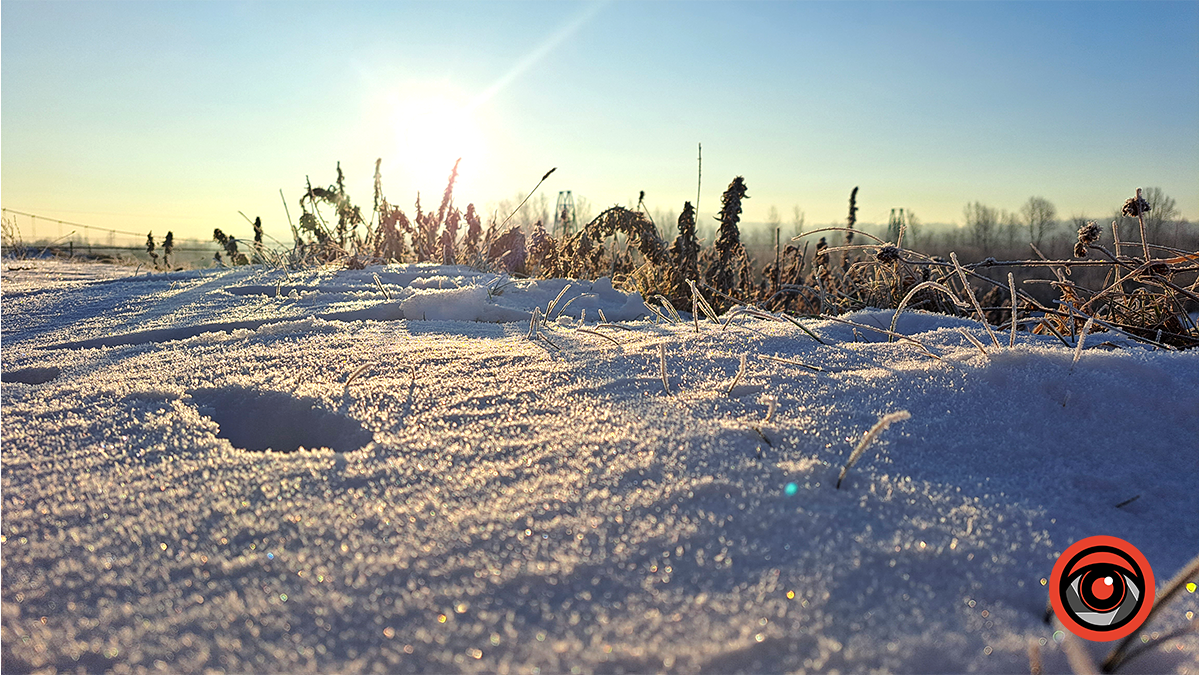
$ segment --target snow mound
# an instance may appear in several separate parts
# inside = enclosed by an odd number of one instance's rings
[[[490,302],[487,288],[476,286],[449,290],[417,290],[399,303],[404,317],[410,320],[453,321],[475,321],[499,323],[529,320],[530,313],[499,306]]]

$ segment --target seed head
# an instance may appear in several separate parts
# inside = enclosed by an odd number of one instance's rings
[[[1078,239],[1074,247],[1074,256],[1078,258],[1085,258],[1087,255],[1088,247],[1093,244],[1099,241],[1101,231],[1098,225],[1095,221],[1088,221],[1078,229]]]
[[[1131,217],[1137,217],[1142,214],[1148,213],[1151,209],[1150,205],[1139,194],[1137,197],[1129,198],[1124,204],[1121,211],[1123,215]]]
[[[877,252],[876,255],[877,260],[882,263],[892,263],[901,259],[901,252],[897,247],[889,245],[881,247]]]

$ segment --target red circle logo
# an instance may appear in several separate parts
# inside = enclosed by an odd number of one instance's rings
[[[1126,637],[1142,625],[1152,611],[1155,589],[1153,571],[1144,555],[1135,547],[1122,539],[1110,536],[1094,536],[1079,541],[1067,548],[1055,563],[1049,582],[1050,601],[1056,615],[1066,628],[1079,637],[1094,641],[1112,641]]]

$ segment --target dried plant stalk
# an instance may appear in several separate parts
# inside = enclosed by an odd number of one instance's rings
[[[994,343],[996,347],[1000,347],[999,341],[992,329],[974,293],[963,269],[959,263],[955,253],[951,251],[950,256],[956,270],[963,284],[968,296],[978,313],[980,319]]]
[[[1160,610],[1168,604],[1172,598],[1184,589],[1188,582],[1194,582],[1200,579],[1200,560],[1193,558],[1167,585],[1163,592],[1156,597],[1152,609],[1142,625],[1148,624]],[[1110,673],[1139,653],[1139,651],[1128,651],[1130,647],[1138,636],[1139,632],[1134,632],[1128,636],[1111,652],[1102,665],[1103,671]],[[1195,619],[1186,634],[1195,632]]]
[[[1014,347],[1017,327],[1017,296],[1015,288],[1014,275],[1010,272],[1007,277],[1010,291],[1011,305],[1011,319],[1010,348]]]
[[[348,388],[351,382],[352,382],[369,368],[371,364],[367,363],[357,368],[350,373],[346,381],[345,386]]]
[[[985,357],[990,358],[984,347],[983,343],[978,340],[963,328],[957,330],[982,352]]]
[[[726,394],[727,396],[731,395],[733,391],[744,375],[747,367],[747,359],[745,354],[742,354],[740,358],[740,363],[739,368],[733,379],[726,389]]]
[[[1095,318],[1089,316],[1078,337],[1071,368],[1072,373],[1080,358],[1086,337],[1093,325]]]
[[[390,301],[390,294],[382,284],[378,274],[372,273],[373,279],[377,287],[385,298],[385,300]]]
[[[549,304],[545,313],[546,320],[550,321],[554,321],[556,317],[554,310],[557,304],[565,294],[572,284],[568,283],[564,285],[564,286],[553,300]]]
[[[623,348],[620,342],[610,336],[604,334],[597,331],[584,328],[577,328],[576,331],[601,337],[611,342],[616,346],[623,351]]]
[[[765,423],[770,422],[776,412],[778,405],[778,398],[773,395],[766,395],[763,400],[767,404],[768,409],[763,421]]]
[[[889,427],[892,423],[909,419],[912,415],[906,410],[901,410],[884,416],[864,434],[863,438],[855,448],[846,464],[840,473],[834,488],[838,490],[848,471],[858,460],[867,448],[873,443],[877,436]]]
[[[895,312],[890,327],[890,329],[894,334],[900,313],[916,293],[927,288],[939,290],[951,298],[955,305],[965,309],[971,307],[959,299],[958,299],[950,289],[944,285],[934,281],[925,281],[911,288],[899,303]],[[889,336],[889,343],[893,337]]]
[[[1061,648],[1067,657],[1068,664],[1075,675],[1096,675],[1098,671],[1094,663],[1083,646],[1082,640],[1068,630],[1061,644]]]
[[[790,359],[768,355],[759,355],[758,358],[766,360],[798,366],[817,372],[825,372],[825,369],[820,367],[804,363],[797,360]]]
[[[691,289],[693,296],[706,316],[715,323],[720,324],[720,322],[712,308],[699,291],[694,281],[688,280],[687,282]]]
[[[664,389],[669,396],[671,393],[666,366],[665,350],[665,346],[663,343],[659,343],[658,348],[660,371],[662,382]]]

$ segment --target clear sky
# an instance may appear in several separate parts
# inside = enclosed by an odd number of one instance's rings
[[[763,222],[774,205],[786,224],[798,205],[810,226],[844,219],[850,189],[859,185],[860,220],[883,223],[894,206],[917,212],[923,222],[960,222],[968,201],[1016,211],[1033,194],[1049,198],[1061,215],[1109,216],[1137,186],[1161,186],[1191,221],[1200,211],[1197,2],[735,2],[430,2],[426,3],[32,2],[5,0],[0,8],[2,197],[4,207],[107,227],[207,237],[214,226],[247,235],[239,209],[281,237],[288,230],[278,190],[283,189],[294,219],[306,174],[318,185],[330,185],[340,160],[355,201],[370,210],[374,161],[382,157],[384,192],[392,202],[410,207],[419,190],[429,204],[439,197],[454,157],[463,156],[456,202],[485,206],[530,189],[550,167],[558,169],[542,188],[552,198],[569,189],[595,206],[630,205],[644,189],[649,208],[676,211],[696,196],[697,143],[703,143],[702,213],[711,215],[731,178],[744,175],[749,189],[745,220]]]

